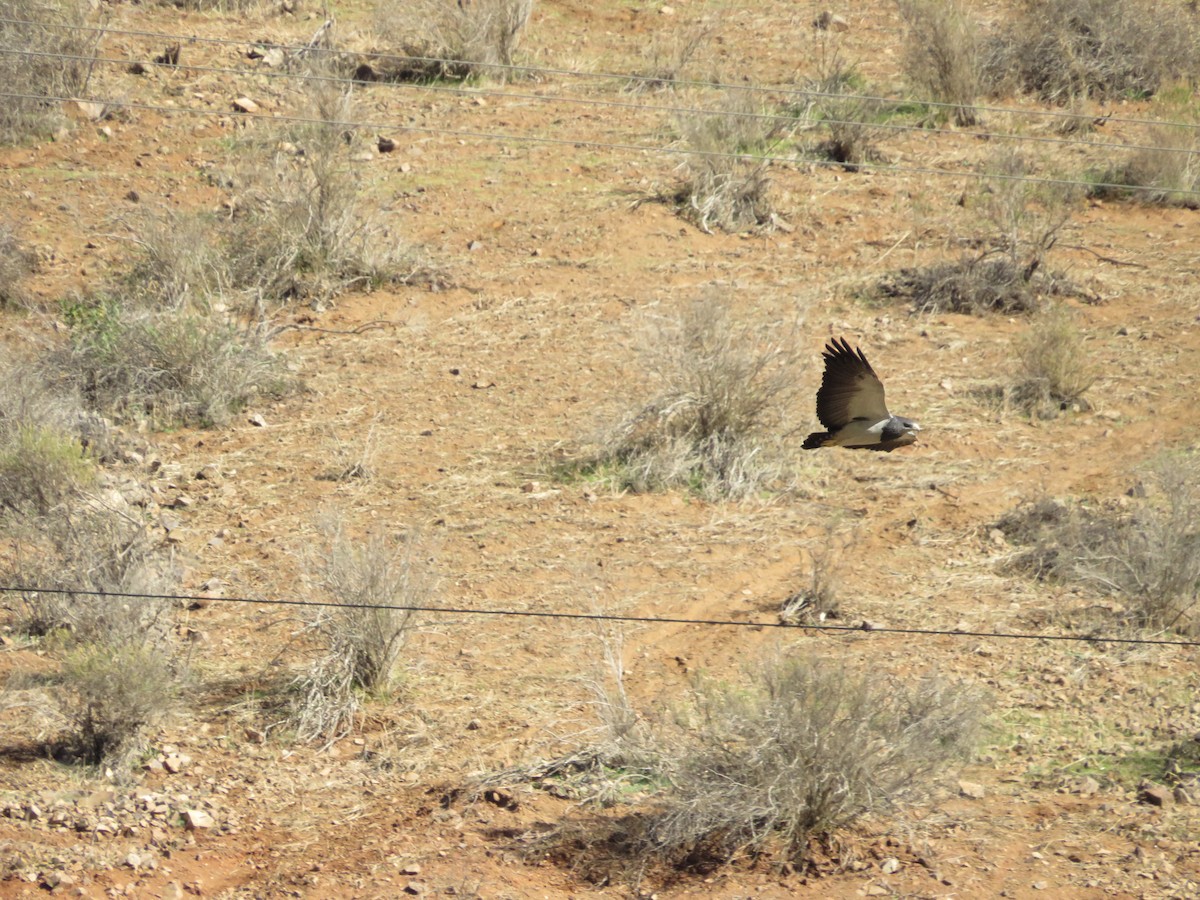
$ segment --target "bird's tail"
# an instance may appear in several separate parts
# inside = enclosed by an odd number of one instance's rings
[[[809,435],[802,444],[802,449],[806,449],[810,450],[820,448],[826,445],[826,442],[833,437],[829,432],[817,432]]]

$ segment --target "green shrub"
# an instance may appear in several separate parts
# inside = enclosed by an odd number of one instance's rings
[[[94,478],[93,465],[76,437],[47,427],[21,426],[10,434],[1,434],[7,429],[0,429],[0,507],[8,507],[14,511],[31,510],[44,513]]]

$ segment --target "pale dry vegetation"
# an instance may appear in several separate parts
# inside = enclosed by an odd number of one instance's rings
[[[404,59],[379,59],[381,77],[398,80],[460,79],[480,75],[503,81],[511,77],[514,59],[533,10],[533,0],[472,0],[468,2],[453,0],[381,0],[376,9],[376,31],[391,53],[403,54]]]
[[[981,92],[980,29],[961,0],[900,0],[899,7],[907,29],[904,49],[906,73],[918,95],[950,106],[955,124],[964,127],[974,126],[979,122],[975,107],[976,99]]]
[[[681,114],[676,118],[676,127],[688,152],[682,165],[683,179],[673,190],[658,198],[672,204],[680,216],[709,234],[715,228],[727,232],[738,232],[771,227],[776,217],[768,175],[769,161],[763,158],[788,127],[785,119],[764,114],[753,92],[731,89],[723,92],[715,109]]]
[[[1167,83],[1194,74],[1200,61],[1200,21],[1193,6],[1163,0],[1027,0],[1010,25],[993,35],[986,49],[986,79],[998,94],[1012,88],[1032,93],[1046,101],[1063,104],[1081,97],[1106,100],[1151,96]]]
[[[0,0],[0,50],[0,81],[5,92],[20,96],[5,97],[0,104],[0,141],[11,143],[46,135],[65,125],[61,99],[81,95],[90,77],[99,39],[99,32],[89,28],[90,5],[84,0]]]
[[[1194,209],[1200,207],[1200,118],[1191,86],[1178,84],[1158,95],[1152,107],[1154,116],[1159,122],[1146,126],[1142,147],[1129,152],[1126,159],[1117,165],[1098,171],[1095,176],[1099,183],[1091,192],[1096,197],[1127,197],[1140,202],[1179,206]]]
[[[1146,478],[1133,489],[1134,500],[1113,505],[1045,498],[1022,505],[996,523],[1011,542],[1026,548],[1015,555],[1010,564],[1037,577],[1082,585],[1101,595],[1118,598],[1134,624],[1151,629],[1171,629],[1189,636],[1200,634],[1200,487],[1200,463],[1195,454],[1177,454],[1161,457],[1147,468]]]
[[[909,300],[919,313],[950,311],[980,315],[989,312],[1013,313],[1034,312],[1050,297],[1088,296],[1076,284],[1048,267],[1047,259],[1069,221],[1077,200],[1070,188],[1036,176],[1030,160],[1011,150],[992,158],[980,188],[968,204],[978,236],[972,242],[980,248],[953,261],[905,269],[882,278],[876,289],[883,296]]]
[[[429,604],[435,587],[425,542],[415,532],[393,538],[374,534],[362,541],[346,534],[340,518],[323,524],[324,544],[310,564],[324,604],[312,612],[307,630],[320,646],[319,656],[294,685],[295,697],[291,719],[300,740],[334,740],[350,731],[363,694],[387,695],[391,689],[401,652],[420,615],[415,608]]]
[[[748,685],[702,684],[695,695],[683,751],[671,764],[669,788],[656,798],[659,808],[651,814],[643,840],[647,850],[676,861],[729,860],[743,852],[757,853],[777,843],[788,858],[803,860],[810,837],[830,835],[871,812],[883,812],[928,796],[948,768],[969,758],[978,736],[982,707],[976,691],[932,677],[908,685],[881,681],[874,672],[855,672],[829,660],[803,657],[772,662],[753,672]]]
[[[1071,309],[1060,303],[1046,305],[1031,318],[1028,330],[1017,340],[1015,356],[1018,362],[1008,389],[1008,397],[1025,412],[1043,418],[1054,418],[1061,410],[1085,405],[1084,395],[1096,379],[1096,370],[1089,357],[1088,351]]]
[[[733,314],[731,298],[715,290],[688,304],[677,314],[654,321],[641,353],[649,397],[637,405],[603,440],[600,450],[577,469],[611,478],[618,487],[638,491],[685,487],[713,496],[744,497],[786,483],[787,466],[781,445],[792,406],[800,394],[803,361],[794,323],[755,323]]]

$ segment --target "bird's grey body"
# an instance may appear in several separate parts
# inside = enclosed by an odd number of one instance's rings
[[[827,431],[810,434],[802,445],[804,449],[839,446],[854,449],[867,449],[886,452],[914,443],[920,426],[910,419],[891,415],[886,408],[884,387],[860,349],[855,351],[844,339],[834,339],[827,344],[824,351],[825,369],[822,384],[817,395],[817,416]]]

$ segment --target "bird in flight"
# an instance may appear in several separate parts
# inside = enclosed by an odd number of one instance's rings
[[[884,386],[860,349],[852,349],[844,338],[831,340],[824,349],[825,368],[822,383],[817,395],[817,417],[827,431],[811,433],[802,444],[803,449],[817,449],[823,447],[841,447],[889,452],[899,447],[915,443],[920,426],[910,419],[891,415],[886,408]]]

